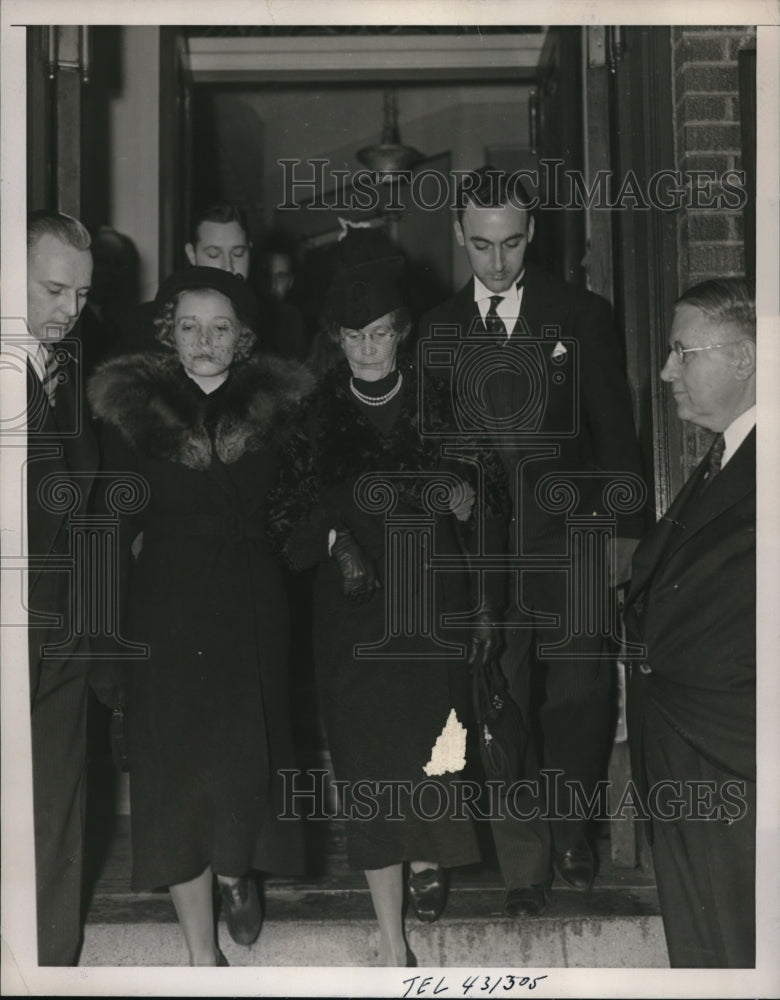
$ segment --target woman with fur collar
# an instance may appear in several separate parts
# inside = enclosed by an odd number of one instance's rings
[[[254,314],[252,293],[239,277],[214,268],[192,267],[165,280],[158,294],[158,337],[170,351],[124,356],[103,364],[90,381],[88,392],[94,415],[102,422],[104,451],[109,469],[131,476],[146,499],[143,509],[123,519],[121,537],[127,572],[123,574],[122,638],[148,646],[148,657],[125,668],[126,710],[130,764],[134,890],[169,887],[193,965],[227,964],[216,942],[213,915],[213,879],[216,875],[228,928],[235,941],[250,945],[260,933],[261,911],[252,869],[295,875],[300,870],[302,854],[298,824],[280,823],[281,793],[279,769],[292,765],[286,666],[287,614],[283,583],[266,535],[265,496],[277,481],[279,445],[308,386],[308,375],[294,362],[250,356],[255,339],[247,319]],[[129,558],[130,542],[143,538],[139,555]]]
[[[483,607],[473,630],[441,628],[441,614],[460,612],[474,622],[474,610],[461,548],[475,520],[475,463],[443,460],[441,444],[455,427],[448,395],[438,382],[424,387],[427,436],[419,419],[420,388],[416,368],[396,355],[412,324],[399,287],[401,259],[387,258],[352,265],[338,274],[328,298],[328,328],[342,360],[325,373],[304,406],[305,423],[287,447],[273,523],[293,567],[318,566],[315,588],[314,646],[319,695],[336,779],[341,782],[349,865],[365,872],[380,929],[380,965],[415,965],[414,955],[407,949],[403,924],[404,872],[412,910],[422,922],[436,921],[446,903],[446,868],[478,862],[480,855],[468,812],[451,820],[459,775],[463,766],[469,708],[468,662],[489,654],[493,641],[491,608]],[[450,571],[424,581],[417,578],[426,553],[449,560]],[[408,553],[415,524],[430,532],[429,549]],[[504,499],[496,483],[505,479],[495,455],[485,477]],[[402,789],[394,816],[389,816],[388,782]],[[396,541],[408,555],[404,568],[392,561]],[[388,540],[393,522],[407,525],[407,536]],[[446,815],[437,815],[435,784],[447,801]],[[479,506],[483,523],[493,519],[488,504]],[[434,623],[432,635],[423,622],[427,605]],[[364,801],[365,789],[376,789],[376,799]]]

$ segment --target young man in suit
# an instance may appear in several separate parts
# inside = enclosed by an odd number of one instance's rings
[[[610,605],[609,583],[624,583],[642,523],[638,513],[616,516],[605,500],[610,482],[620,481],[641,492],[640,464],[628,386],[610,306],[603,298],[564,282],[524,260],[536,226],[529,196],[517,178],[488,167],[463,177],[454,234],[467,255],[474,276],[459,293],[424,316],[420,324],[421,347],[433,368],[443,356],[463,430],[500,451],[513,499],[510,557],[514,559],[511,601],[503,632],[507,646],[502,663],[513,697],[522,708],[531,734],[522,777],[539,781],[540,793],[529,802],[515,795],[513,808],[491,823],[506,890],[505,909],[510,916],[537,915],[545,910],[553,868],[576,891],[591,888],[596,864],[586,833],[586,821],[565,790],[569,781],[590,797],[605,767],[611,735],[613,663],[603,657],[608,636],[589,633],[577,616],[585,604],[599,619]],[[575,558],[569,534],[573,516],[584,529],[609,521],[614,527],[611,560],[602,545]],[[566,511],[556,505],[549,476],[561,480],[572,502]],[[546,780],[539,768],[560,772],[561,795],[545,796]],[[547,821],[553,813],[569,818]]]
[[[756,792],[755,729],[755,592],[756,332],[754,291],[745,279],[708,280],[690,289],[676,303],[669,342],[671,348],[660,377],[671,386],[679,417],[716,433],[712,447],[659,522],[642,541],[635,554],[626,618],[632,638],[645,644],[645,656],[633,663],[629,695],[629,730],[635,779],[643,790],[650,819],[654,862],[670,961],[673,967],[753,967],[755,963],[755,814]]]
[[[88,420],[77,341],[68,338],[85,304],[92,273],[89,232],[76,219],[54,212],[38,211],[28,218],[27,323],[27,503],[29,650],[38,945],[39,965],[75,965],[81,937],[81,901],[85,806],[87,675],[84,629],[79,626],[75,582],[80,573],[69,573],[68,562],[76,555],[71,551],[70,518],[87,512],[98,462],[97,445]]]

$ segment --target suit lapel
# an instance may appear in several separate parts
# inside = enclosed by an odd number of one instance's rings
[[[706,459],[701,462],[684,486],[666,513],[641,543],[634,556],[631,588],[628,599],[628,604],[647,586],[661,563],[665,563],[704,527],[755,489],[755,464],[756,436],[754,428],[726,466],[700,498],[696,497],[706,473]]]
[[[474,335],[485,336],[487,332],[481,317],[478,306],[474,298],[474,282],[473,278],[456,294],[456,308],[462,328],[461,333],[461,338],[467,338]]]
[[[50,407],[39,379],[28,364],[27,396],[28,400],[28,453],[27,496],[29,549],[31,556],[44,557],[51,553],[68,513],[44,509],[35,493],[40,482],[48,475],[53,474],[74,478],[77,474],[80,497],[79,512],[84,513],[87,509],[98,463],[97,443],[83,403],[83,394],[78,383],[79,369],[72,357],[65,367],[66,380],[57,387],[56,407]],[[30,589],[34,587],[42,569],[31,570]]]
[[[688,502],[680,507],[679,517],[685,527],[674,540],[670,555],[684,545],[714,519],[755,490],[756,433],[754,428],[736,451],[726,466],[700,496],[688,493]],[[706,458],[697,469],[698,483],[702,482],[706,469]]]
[[[516,333],[524,333],[539,337],[543,326],[559,319],[560,304],[551,292],[545,273],[529,264],[526,266],[520,312],[515,328]]]

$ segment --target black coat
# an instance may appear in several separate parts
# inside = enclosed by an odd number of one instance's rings
[[[646,655],[634,664],[630,688],[629,715],[634,774],[640,778],[644,775],[642,737],[646,704],[650,701],[691,747],[722,770],[755,782],[755,716],[756,650],[755,646],[756,438],[754,429],[698,500],[694,499],[706,470],[706,460],[695,471],[664,516],[642,542],[634,555],[632,584],[627,603],[626,621],[630,640],[646,645]]]
[[[143,549],[129,571],[123,627],[127,640],[149,644],[148,660],[128,667],[128,724],[135,889],[188,881],[210,863],[218,874],[239,875],[253,867],[290,874],[300,868],[298,825],[276,821],[282,808],[280,768],[292,766],[286,659],[287,611],[283,582],[265,532],[264,501],[278,474],[278,445],[306,383],[301,369],[288,362],[236,364],[225,383],[208,396],[186,375],[174,354],[118,357],[102,366],[89,384],[90,401],[97,417],[104,422],[106,453],[112,469],[142,477],[149,491],[148,504],[125,524],[124,551],[138,531],[143,532]]]
[[[61,342],[58,349],[69,353],[68,359],[58,371],[61,379],[56,392],[56,407],[50,407],[40,380],[27,364],[28,463],[27,472],[28,550],[32,560],[28,581],[28,608],[49,617],[30,620],[30,679],[31,697],[34,702],[41,671],[40,652],[43,644],[59,647],[46,655],[46,669],[53,669],[76,654],[86,656],[88,649],[88,637],[83,625],[73,619],[74,600],[73,577],[66,572],[62,561],[72,557],[69,529],[72,516],[78,517],[90,513],[95,475],[99,461],[97,442],[88,414],[79,361],[79,346],[71,339]],[[61,501],[70,499],[62,484],[67,482],[74,484],[73,505]]]
[[[453,708],[462,726],[470,720],[469,678],[466,660],[469,612],[475,609],[479,590],[465,571],[462,550],[469,530],[446,511],[432,513],[424,497],[426,487],[444,471],[477,484],[474,465],[442,459],[440,436],[419,434],[416,372],[405,366],[399,416],[385,434],[362,411],[348,390],[349,372],[344,363],[326,374],[307,405],[307,429],[289,451],[280,493],[276,526],[292,562],[299,567],[316,564],[314,639],[318,685],[335,775],[346,782],[398,780],[417,786],[427,778],[424,769]],[[350,864],[363,868],[378,868],[408,860],[426,860],[450,866],[477,861],[479,854],[469,822],[415,818],[408,798],[401,803],[405,822],[383,818],[347,824]],[[363,551],[374,561],[382,584],[369,603],[355,609],[344,600],[340,570],[327,549],[329,529],[348,526]],[[493,455],[482,456],[485,482],[474,518],[480,517],[496,549],[508,503],[502,468]],[[406,533],[402,550],[423,523],[430,532],[428,549],[415,548],[403,569],[389,560],[388,543],[393,526]],[[419,571],[432,556],[455,559],[448,572],[434,572],[430,595],[432,634],[426,632],[424,608],[426,598]],[[450,430],[453,426],[446,393],[434,386],[436,400],[430,399],[431,428]],[[447,627],[442,616],[460,612],[464,619],[462,627]],[[436,777],[452,796],[453,771]],[[380,477],[358,497],[362,477],[374,474]],[[395,489],[397,502],[386,502]]]
[[[451,387],[461,425],[472,435],[490,440],[504,461],[510,486],[520,485],[515,497],[515,513],[519,520],[521,552],[550,552],[566,538],[565,515],[542,509],[536,491],[541,478],[552,473],[574,473],[578,492],[577,511],[606,513],[602,473],[629,474],[639,486],[641,466],[630,397],[620,346],[608,301],[561,280],[529,263],[526,268],[520,316],[512,338],[486,335],[473,294],[473,278],[458,293],[423,316],[419,328],[428,373],[442,377]],[[643,523],[640,513],[618,514],[618,535],[640,537]],[[508,374],[509,401],[496,398],[502,371]],[[509,412],[515,416],[500,433],[492,419]],[[485,353],[491,351],[490,377],[480,384],[477,380],[486,376]],[[516,474],[518,460],[541,450],[538,455],[523,463],[521,477]],[[475,375],[469,391],[462,373],[471,367]],[[566,346],[566,354],[553,358],[558,340]],[[473,393],[468,411],[462,405],[467,391]],[[441,351],[450,343],[455,349],[450,358]],[[468,341],[475,336],[481,339],[475,344]],[[478,387],[485,395],[477,398]]]

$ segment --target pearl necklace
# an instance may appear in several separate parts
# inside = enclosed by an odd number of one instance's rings
[[[396,396],[401,388],[403,380],[403,374],[399,370],[398,375],[398,379],[394,387],[386,393],[377,397],[365,395],[357,389],[354,383],[354,377],[350,377],[350,389],[354,396],[361,402],[369,406],[380,406],[388,402]]]

